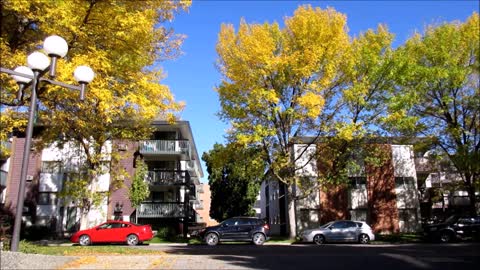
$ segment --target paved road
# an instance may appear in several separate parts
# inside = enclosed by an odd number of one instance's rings
[[[479,269],[480,263],[480,243],[459,243],[446,245],[434,244],[377,245],[368,245],[330,244],[322,246],[308,245],[272,245],[256,246],[248,244],[223,244],[213,247],[204,245],[178,246],[155,245],[134,247],[124,246],[128,248],[154,249],[158,251],[155,255],[119,256],[92,256],[70,257],[67,262],[63,261],[56,264],[47,264],[48,259],[35,260],[34,264],[44,269],[52,268],[57,269],[263,269],[268,270],[291,269],[353,269],[380,269],[384,270],[409,269],[453,269],[458,270]],[[16,268],[31,269],[26,262],[33,257],[26,254]]]
[[[258,247],[251,245],[221,245],[213,247],[205,246],[179,246],[173,247],[149,246],[140,248],[157,249],[165,251],[165,258],[171,258],[167,265],[171,269],[292,269],[378,269],[386,270],[403,269],[454,269],[458,270],[473,269],[478,269],[480,265],[480,243],[459,243],[459,244],[439,245],[418,244],[402,245],[326,245],[322,246],[308,245],[267,245]]]

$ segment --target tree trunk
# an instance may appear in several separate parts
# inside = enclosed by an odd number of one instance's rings
[[[476,203],[475,188],[473,184],[472,183],[472,177],[470,176],[466,176],[466,184],[469,197],[469,210],[470,214],[475,215],[473,216],[477,215]]]
[[[289,234],[289,238],[293,240],[296,236],[296,222],[295,201],[295,196],[292,185],[288,185],[288,206],[287,204],[288,212],[288,220],[289,228],[288,227]]]
[[[84,209],[81,209],[80,212],[81,212],[80,219],[80,230],[83,230],[88,228],[88,211]]]

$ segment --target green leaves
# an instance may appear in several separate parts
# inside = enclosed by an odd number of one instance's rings
[[[230,144],[224,146],[220,144],[215,144],[213,149],[203,154],[202,158],[206,163],[209,176],[209,181],[210,189],[212,193],[211,200],[210,216],[219,221],[235,216],[247,216],[255,214],[253,207],[257,197],[266,166],[261,150],[254,148],[245,148],[240,145]]]
[[[131,203],[132,207],[136,208],[148,197],[150,192],[148,183],[146,179],[148,172],[148,168],[146,164],[143,160],[138,159],[136,162],[136,167],[135,172],[132,178],[132,182],[129,191],[129,199]]]

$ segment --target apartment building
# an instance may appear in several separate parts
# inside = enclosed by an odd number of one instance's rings
[[[375,232],[383,233],[409,232],[418,230],[420,225],[420,218],[419,195],[417,187],[417,176],[412,145],[405,145],[389,143],[378,144],[388,156],[381,167],[366,166],[362,160],[357,160],[360,170],[349,175],[350,183],[347,185],[315,186],[319,170],[323,169],[317,158],[312,158],[323,145],[310,138],[298,138],[297,143],[293,145],[294,160],[296,160],[297,176],[307,183],[312,183],[312,192],[295,202],[295,214],[297,231],[315,227],[333,220],[348,219],[365,221],[371,225]],[[268,219],[273,234],[287,234],[288,222],[287,206],[288,200],[286,184],[273,180],[262,182],[260,194],[261,217]],[[293,186],[294,195],[302,195],[302,189]]]
[[[100,203],[89,210],[87,221],[87,227],[93,226],[109,219],[120,219],[139,223],[150,224],[155,228],[167,227],[179,234],[186,234],[188,225],[198,222],[198,216],[195,208],[198,204],[198,193],[199,180],[203,174],[189,121],[178,121],[173,124],[157,119],[152,124],[155,130],[151,140],[135,141],[109,141],[102,150],[106,153],[104,162],[105,170],[89,188],[98,194],[104,195]],[[71,232],[79,229],[80,212],[75,202],[60,196],[64,183],[71,180],[80,173],[79,169],[82,163],[83,151],[72,142],[60,148],[52,145],[41,150],[31,152],[28,171],[23,219],[27,226],[34,224],[48,226],[57,232]],[[148,174],[145,180],[149,183],[150,195],[139,207],[133,208],[129,201],[128,190],[131,184],[131,177],[124,178],[124,186],[118,189],[112,185],[109,166],[112,149],[121,152],[120,165],[133,177],[135,170],[135,161],[141,157],[148,166]],[[20,137],[12,137],[10,156],[3,158],[0,169],[2,173],[2,206],[13,212],[16,206],[22,157],[25,140]]]

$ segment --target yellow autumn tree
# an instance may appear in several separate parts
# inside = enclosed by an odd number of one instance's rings
[[[270,172],[274,177],[288,186],[289,193],[288,207],[290,236],[294,238],[296,231],[295,224],[294,201],[292,187],[296,182],[292,148],[292,138],[297,135],[302,135],[318,121],[325,103],[324,90],[335,84],[342,57],[349,45],[349,40],[346,27],[346,17],[332,9],[323,10],[309,6],[300,6],[291,17],[285,18],[283,30],[277,23],[249,24],[242,20],[237,33],[232,25],[222,25],[217,43],[218,67],[223,76],[222,82],[217,89],[221,104],[221,118],[232,122],[231,137],[244,144],[260,144],[265,151]]]
[[[369,30],[354,39],[348,35],[346,16],[330,8],[326,9],[314,8],[309,5],[298,6],[292,17],[285,17],[283,29],[277,23],[249,24],[242,20],[237,31],[230,25],[222,25],[218,38],[217,49],[218,57],[217,66],[223,77],[217,89],[221,105],[220,117],[232,125],[229,132],[230,139],[245,144],[261,145],[267,158],[269,174],[276,179],[286,184],[288,188],[289,237],[295,237],[296,231],[294,204],[296,200],[317,189],[320,182],[334,180],[330,175],[319,175],[318,182],[306,181],[296,173],[303,168],[296,161],[320,158],[310,151],[298,151],[294,156],[293,147],[294,139],[302,136],[323,137],[333,137],[345,143],[345,150],[354,148],[351,142],[356,141],[371,131],[370,126],[377,120],[382,109],[379,105],[384,89],[390,86],[388,68],[391,42],[393,37],[384,26],[379,26],[377,30]],[[345,174],[350,156],[344,156],[345,151],[333,157],[346,163],[335,169]],[[303,192],[293,192],[294,185]],[[312,139],[308,144],[319,142]],[[339,162],[330,160],[333,165]]]
[[[75,142],[85,155],[85,165],[89,172],[88,176],[73,185],[72,190],[68,195],[75,197],[83,210],[82,217],[84,217],[96,199],[89,188],[98,174],[102,172],[102,162],[106,159],[104,150],[108,141],[114,139],[142,138],[149,135],[149,122],[157,116],[173,121],[176,112],[184,105],[175,101],[168,87],[160,83],[163,75],[160,69],[151,67],[160,61],[172,58],[178,55],[183,36],[174,33],[172,29],[166,27],[164,23],[173,19],[175,14],[188,9],[191,1],[72,0],[68,1],[56,0],[2,0],[0,43],[2,66],[11,69],[26,63],[26,56],[38,48],[46,37],[54,34],[66,38],[69,48],[67,56],[59,61],[57,68],[57,80],[74,85],[73,70],[80,65],[90,66],[95,71],[95,79],[89,84],[85,101],[80,102],[78,92],[52,85],[42,84],[38,92],[39,102],[38,106],[39,112],[38,120],[47,127],[38,138],[43,146],[53,142]],[[30,95],[28,90],[19,101],[15,101],[17,87],[10,77],[3,74],[0,76],[2,121],[1,140],[14,128],[21,128],[25,123],[24,116]],[[111,170],[121,175],[121,171]]]

